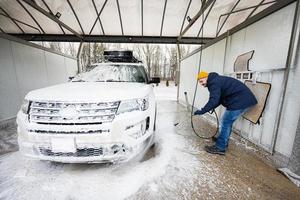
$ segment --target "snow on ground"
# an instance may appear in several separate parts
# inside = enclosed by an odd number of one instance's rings
[[[0,199],[9,199],[16,200],[20,199],[29,200],[41,199],[45,200],[52,199],[115,199],[136,198],[135,193],[139,194],[138,191],[142,191],[142,199],[147,198],[143,195],[146,193],[155,199],[155,195],[164,196],[164,194],[159,193],[163,187],[176,189],[177,185],[183,184],[192,187],[195,180],[193,177],[193,170],[201,165],[198,160],[187,152],[193,152],[197,151],[197,147],[186,144],[183,136],[174,134],[174,130],[170,130],[170,126],[173,122],[173,119],[167,119],[164,124],[159,125],[157,132],[156,145],[152,151],[156,151],[147,159],[143,161],[133,161],[126,163],[115,165],[91,164],[66,164],[54,163],[29,159],[23,156],[18,152],[10,153],[0,157]],[[173,193],[175,199],[181,194]],[[188,179],[181,183],[180,181],[188,177]],[[189,191],[185,191],[187,195]]]
[[[18,149],[17,144],[16,124],[14,124],[3,128],[1,129],[0,127],[0,155],[10,152],[19,150]]]
[[[176,151],[176,146],[180,146],[179,142],[174,136],[166,132],[163,137],[158,137],[157,146],[157,155],[153,158],[142,162],[134,161],[118,165],[106,165],[94,164],[90,165],[80,164],[63,164],[31,160],[23,156],[18,152],[11,153],[4,156],[0,157],[0,167],[1,171],[0,176],[1,183],[0,188],[0,199],[96,199],[123,199],[135,193],[143,184],[156,178],[164,174],[167,166]]]
[[[105,200],[117,200],[121,199],[138,200],[183,199],[181,200],[200,199],[298,199],[300,191],[280,174],[253,156],[241,149],[242,145],[229,145],[229,151],[226,156],[210,155],[203,151],[203,146],[212,143],[206,140],[201,140],[194,135],[187,119],[189,115],[185,108],[174,101],[158,101],[158,109],[155,147],[151,149],[141,161],[133,161],[126,163],[113,165],[93,164],[64,164],[33,160],[24,157],[18,151],[0,156],[0,199],[11,200],[51,200],[55,199],[72,200],[98,199]],[[178,127],[173,125],[179,121]]]

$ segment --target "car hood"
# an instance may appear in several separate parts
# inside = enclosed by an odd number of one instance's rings
[[[143,98],[148,95],[152,90],[152,86],[142,83],[115,82],[70,82],[40,89],[31,91],[26,95],[25,99],[32,101],[48,101],[87,102],[103,102],[124,100],[131,99],[139,98]]]

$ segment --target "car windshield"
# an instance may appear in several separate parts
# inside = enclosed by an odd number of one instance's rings
[[[139,65],[132,65],[116,64],[112,64],[108,65],[106,64],[104,65],[99,65],[90,71],[83,73],[77,75],[72,81],[73,82],[133,82],[146,83],[147,81],[147,76],[143,66]]]

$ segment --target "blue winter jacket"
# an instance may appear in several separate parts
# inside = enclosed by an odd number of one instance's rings
[[[199,111],[203,114],[219,106],[220,104],[227,108],[227,110],[235,110],[244,109],[252,106],[258,103],[255,97],[248,87],[240,81],[231,77],[221,76],[213,72],[214,73],[209,73],[207,82],[207,86],[210,94],[209,100],[205,106]]]

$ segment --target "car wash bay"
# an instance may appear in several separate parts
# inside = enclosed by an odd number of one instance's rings
[[[95,198],[104,199],[121,199],[125,198],[132,199],[297,199],[300,194],[299,189],[273,168],[263,162],[264,157],[258,154],[257,150],[249,143],[241,140],[237,137],[230,141],[229,153],[225,156],[209,155],[203,151],[204,145],[210,144],[211,140],[201,140],[193,134],[190,124],[184,121],[189,119],[189,114],[184,107],[171,100],[158,101],[158,109],[157,140],[156,144],[141,162],[134,161],[120,165],[80,164],[67,164],[44,162],[26,159],[16,149],[15,128],[7,128],[1,131],[2,136],[11,133],[11,137],[6,144],[11,143],[13,152],[1,155],[1,172],[1,196],[5,199],[91,199]],[[178,120],[182,123],[175,127],[174,125]],[[208,124],[206,129],[211,129]],[[4,139],[9,139],[7,135]]]
[[[275,169],[285,167],[299,175],[299,95],[295,92],[299,83],[299,13],[294,13],[299,3],[295,1],[258,1],[252,4],[245,1],[208,1],[201,7],[198,1],[182,1],[180,5],[171,1],[157,1],[153,8],[145,1],[126,3],[122,1],[92,1],[90,5],[76,1],[68,1],[58,4],[47,1],[33,1],[21,0],[12,4],[7,1],[1,1],[0,76],[1,89],[0,112],[1,129],[0,188],[0,197],[5,199],[143,199],[297,199],[300,195],[300,189]],[[178,88],[173,85],[167,89],[163,84],[155,88],[158,108],[156,138],[156,144],[141,161],[133,161],[118,165],[105,165],[63,164],[37,161],[26,158],[18,152],[16,128],[14,124],[15,116],[26,93],[31,90],[65,82],[84,68],[78,64],[78,59],[63,55],[27,41],[43,41],[128,42],[159,43],[203,44],[201,67],[206,70],[238,78],[242,81],[253,81],[272,84],[258,125],[242,119],[235,124],[235,131],[226,156],[211,156],[203,151],[204,145],[210,144],[211,140],[201,140],[194,135],[190,125],[184,92],[188,93],[189,105],[192,98],[195,82],[191,80],[196,76],[201,52],[199,49],[181,60],[178,72],[180,78]],[[255,50],[246,68],[236,70],[234,63],[238,57]],[[208,92],[199,88],[195,106],[200,108],[208,98]],[[214,127],[207,121],[203,130],[210,131]],[[218,34],[214,33],[221,13],[224,15],[218,27]],[[113,19],[119,26],[111,26],[107,23]],[[126,10],[136,8],[130,18]],[[95,23],[88,24],[84,19],[88,17]],[[174,13],[180,15],[180,20],[174,20]],[[60,10],[61,18],[53,16]],[[224,110],[220,108],[217,113],[221,115]],[[172,98],[168,98],[167,92],[172,93]],[[207,22],[202,26],[201,18]],[[192,20],[185,20],[188,15]],[[179,92],[175,99],[174,92]],[[209,24],[216,24],[213,28]],[[200,29],[204,29],[203,36]]]

